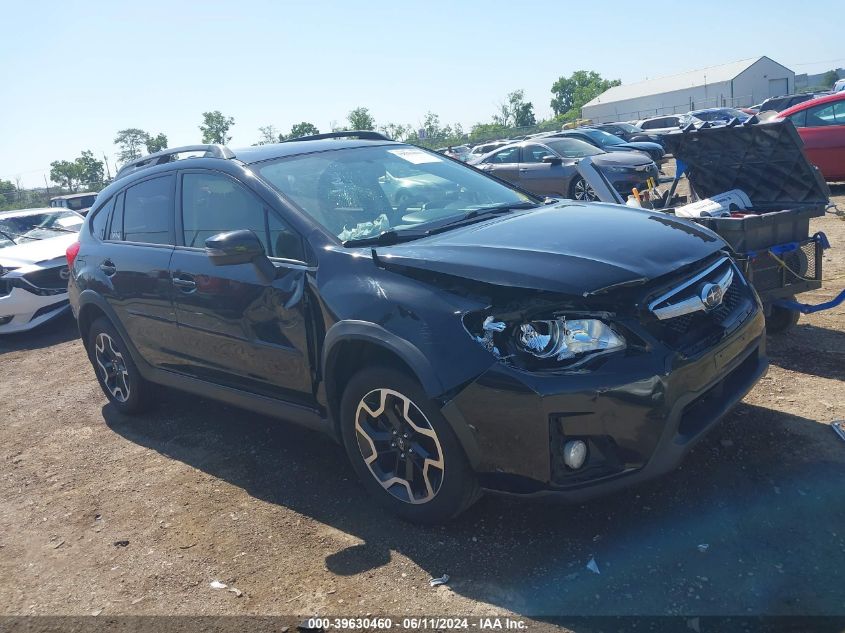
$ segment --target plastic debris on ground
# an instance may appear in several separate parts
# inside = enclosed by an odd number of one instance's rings
[[[239,598],[242,597],[243,593],[242,591],[234,587],[230,587],[228,590],[234,594],[235,594],[235,596]]]
[[[733,189],[690,204],[675,208],[676,217],[696,218],[707,217],[725,217],[730,216],[731,212],[751,208],[752,204],[747,194],[739,189]]]
[[[845,420],[836,420],[831,423],[831,426],[836,434],[841,438],[839,439],[845,440]]]
[[[589,560],[586,566],[587,569],[596,574],[600,574],[601,573],[594,557]]]
[[[449,583],[450,578],[448,574],[444,574],[440,577],[434,578],[434,577],[430,579],[429,583],[431,587],[435,587]]]
[[[129,540],[118,540],[113,543],[114,546],[119,547],[127,547],[129,544]]]
[[[703,544],[699,544],[697,547],[698,551],[703,552],[701,553],[705,552],[709,549],[710,545],[705,543]]]
[[[211,582],[209,586],[213,589],[226,589],[227,585],[219,581],[215,580]]]

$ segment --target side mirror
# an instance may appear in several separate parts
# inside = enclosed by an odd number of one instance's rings
[[[553,165],[558,165],[562,164],[562,159],[557,156],[547,155],[542,158],[542,162],[547,163]]]
[[[236,230],[217,234],[205,240],[206,253],[212,263],[217,266],[244,264],[249,263],[258,258],[265,257],[265,249],[257,236],[252,230]]]

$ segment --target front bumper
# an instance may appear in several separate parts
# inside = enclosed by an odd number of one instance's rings
[[[63,293],[47,295],[38,295],[18,287],[12,287],[8,295],[0,296],[0,334],[6,334],[30,330],[58,316],[69,309],[67,293]]]
[[[686,359],[670,349],[615,358],[594,372],[547,375],[530,374],[498,363],[469,385],[443,408],[443,413],[453,426],[469,429],[461,439],[466,447],[469,439],[474,443],[468,453],[484,489],[526,496],[553,496],[575,502],[617,490],[671,471],[681,462],[685,454],[747,393],[767,370],[763,311],[758,309],[739,330],[695,359]],[[584,439],[590,446],[587,464],[576,472],[562,465],[561,448],[566,439]]]

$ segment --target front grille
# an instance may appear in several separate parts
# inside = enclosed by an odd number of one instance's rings
[[[704,284],[711,283],[731,267],[734,273],[732,281],[726,290],[719,305],[710,311],[699,310],[671,318],[660,320],[650,313],[643,316],[647,330],[663,343],[687,356],[695,356],[717,344],[721,340],[739,327],[755,311],[755,303],[752,291],[731,261],[727,260],[709,274],[697,280],[692,284],[657,305],[663,305],[695,296]]]
[[[65,265],[35,271],[23,275],[24,279],[37,288],[54,289],[67,288],[68,282],[68,267]]]

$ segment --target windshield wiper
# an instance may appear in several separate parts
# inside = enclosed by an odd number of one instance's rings
[[[360,238],[350,239],[342,242],[344,247],[353,246],[380,245],[385,246],[420,238],[428,235],[428,231],[417,231],[388,229],[377,235]]]
[[[515,210],[535,208],[542,204],[527,201],[508,205],[498,205],[471,210],[467,212],[462,216],[454,220],[433,227],[426,232],[431,234],[459,226],[469,222],[474,221],[489,215],[495,215],[507,213]]]

